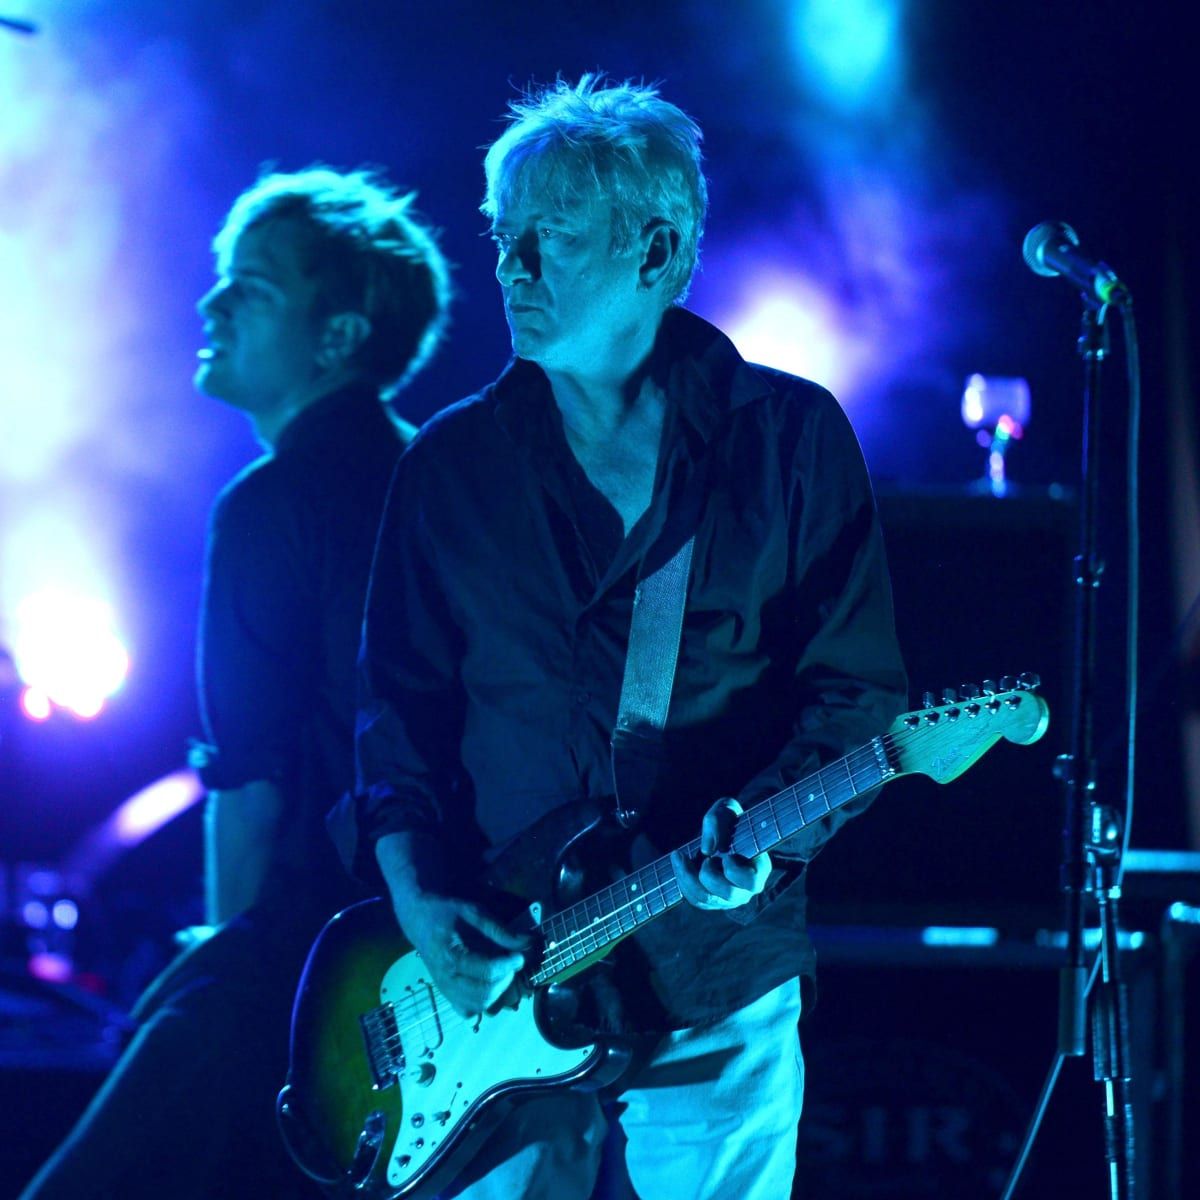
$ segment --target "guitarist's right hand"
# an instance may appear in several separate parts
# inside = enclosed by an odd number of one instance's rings
[[[418,864],[426,868],[434,858],[434,847],[419,834],[387,834],[376,843],[376,855],[391,894],[394,911],[401,928],[431,974],[436,987],[460,1015],[475,1016],[501,1006],[517,1004],[523,990],[517,974],[526,961],[520,951],[528,948],[528,938],[512,933],[473,902],[446,895],[423,884]]]
[[[405,934],[432,975],[437,988],[460,1014],[471,1017],[519,1000],[521,990],[515,974],[524,966],[524,955],[515,952],[528,947],[527,939],[512,934],[472,902],[428,893],[406,896],[403,905],[393,896],[395,912]],[[483,937],[463,937],[468,930],[474,930]]]

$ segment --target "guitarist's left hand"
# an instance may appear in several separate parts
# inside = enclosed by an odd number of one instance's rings
[[[740,907],[762,892],[772,869],[769,855],[763,852],[750,859],[733,853],[730,846],[737,819],[743,811],[739,803],[731,798],[723,798],[715,803],[706,813],[702,824],[700,854],[696,859],[688,859],[678,850],[671,855],[676,878],[684,899],[699,909],[728,909]]]

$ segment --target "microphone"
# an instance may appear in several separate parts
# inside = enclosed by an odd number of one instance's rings
[[[1108,265],[1103,262],[1090,260],[1078,250],[1079,238],[1074,229],[1064,222],[1044,221],[1033,228],[1026,234],[1023,244],[1023,258],[1033,273],[1047,277],[1062,276],[1080,288],[1090,301],[1094,298],[1103,304],[1112,304],[1120,307],[1131,300],[1128,290]]]

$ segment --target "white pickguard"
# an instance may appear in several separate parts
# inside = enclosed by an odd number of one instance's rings
[[[388,1184],[400,1189],[420,1171],[443,1142],[458,1132],[473,1105],[492,1090],[525,1082],[544,1083],[573,1077],[596,1051],[595,1044],[567,1051],[547,1043],[536,1025],[532,998],[523,999],[517,1009],[466,1020],[436,991],[418,953],[412,952],[395,961],[384,976],[380,991],[381,1001],[394,1007],[406,1064],[400,1079],[403,1121],[388,1159]]]

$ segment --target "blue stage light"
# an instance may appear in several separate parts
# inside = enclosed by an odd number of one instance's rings
[[[50,923],[50,914],[46,904],[42,900],[32,899],[25,902],[21,910],[21,915],[23,922],[29,929],[39,930],[45,929]]]
[[[923,944],[929,946],[972,947],[990,947],[998,944],[1000,940],[1000,931],[993,927],[929,926],[922,929],[921,938]]]
[[[814,94],[840,110],[857,111],[888,99],[900,77],[900,25],[903,0],[797,0],[792,13],[792,35],[803,79]]]
[[[72,930],[78,925],[79,913],[78,907],[74,900],[63,898],[56,901],[50,910],[53,922],[56,927],[63,930]]]

